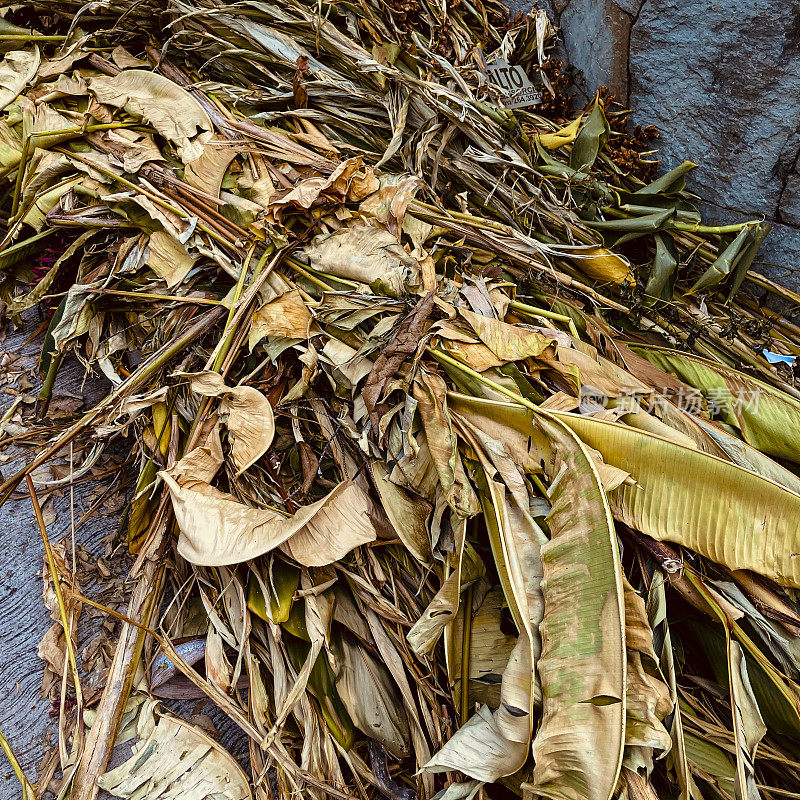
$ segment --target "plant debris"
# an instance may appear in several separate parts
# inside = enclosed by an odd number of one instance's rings
[[[12,354],[4,355],[2,379],[14,399],[2,417],[2,448],[22,448],[27,462],[0,485],[3,502],[27,488],[46,552],[44,601],[55,623],[39,646],[58,723],[58,740],[34,786],[0,737],[27,796],[94,800],[100,788],[125,798],[378,798],[420,800],[518,796],[574,800],[791,797],[800,792],[800,562],[800,389],[797,384],[800,327],[781,309],[800,299],[753,269],[767,224],[704,225],[686,182],[690,161],[660,176],[650,149],[655,130],[635,128],[605,93],[572,113],[565,75],[553,53],[556,32],[541,9],[512,20],[497,0],[317,2],[111,1],[100,4],[37,0],[7,12],[0,35],[0,166],[3,176],[0,298],[11,324],[30,326],[40,312],[39,390]],[[98,563],[94,600],[70,541],[50,543],[48,493],[93,476],[113,478],[91,507],[125,511],[117,542]],[[207,714],[177,718],[171,700],[209,699],[248,742],[242,766],[217,742]],[[524,70],[543,102],[511,110],[509,91],[488,78],[495,60]],[[86,408],[62,390],[64,364],[78,364],[103,393]],[[106,632],[78,653],[77,629],[99,614]],[[115,745],[135,740],[132,758],[111,769]]]

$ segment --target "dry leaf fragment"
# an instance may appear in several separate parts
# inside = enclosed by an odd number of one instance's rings
[[[200,373],[184,373],[179,376],[189,378],[193,392],[209,397],[221,397],[220,412],[227,426],[229,437],[232,443],[232,458],[238,475],[254,464],[270,448],[275,432],[274,417],[272,407],[267,398],[254,387],[244,386],[228,387],[218,373],[207,371]]]
[[[499,358],[504,362],[521,360],[530,357],[538,357],[555,346],[554,340],[532,329],[519,325],[514,325],[462,308],[458,311],[467,321],[484,344]]]
[[[389,480],[386,468],[382,462],[377,461],[372,464],[374,481],[383,509],[397,534],[411,554],[422,563],[429,563],[431,559],[431,547],[428,529],[428,521],[431,511],[431,505],[421,498],[414,496],[404,488]]]
[[[148,62],[133,56],[123,45],[119,45],[111,51],[111,58],[116,65],[121,69],[136,68],[146,68],[149,66]]]
[[[252,798],[247,777],[232,756],[221,746],[200,729],[179,718],[162,714],[156,723],[155,716],[158,701],[148,700],[143,704],[137,727],[139,741],[134,747],[132,757],[118,767],[99,777],[97,781],[99,786],[117,797],[141,800],[166,800],[179,797],[183,800],[248,800]]]
[[[379,432],[379,423],[382,412],[381,403],[385,398],[388,385],[395,377],[402,363],[416,352],[430,324],[429,320],[434,304],[435,293],[431,292],[418,301],[411,313],[400,323],[395,337],[380,354],[373,365],[363,390],[363,397],[375,430]]]
[[[290,517],[269,509],[255,509],[238,502],[232,495],[224,493],[205,483],[185,478],[180,484],[168,471],[159,473],[169,488],[179,532],[178,551],[186,560],[199,565],[218,566],[238,563],[255,558],[280,546],[304,566],[322,566],[335,562],[355,547],[376,539],[377,534],[371,520],[373,509],[371,498],[356,484],[348,481],[341,483],[326,496],[312,504],[303,507]],[[297,541],[289,541],[297,535]]]
[[[41,59],[38,47],[34,46],[31,50],[14,50],[5,54],[0,65],[0,111],[16,99],[28,83],[36,75]]]
[[[221,142],[209,142],[204,145],[202,155],[187,164],[184,173],[184,179],[187,184],[215,197],[219,197],[223,180],[229,166],[238,153],[236,148]]]
[[[108,130],[100,137],[104,151],[108,152],[112,163],[118,163],[125,172],[137,173],[145,163],[153,161],[165,161],[154,141],[152,135],[122,128]]]
[[[310,326],[313,318],[306,304],[297,290],[291,290],[261,307],[254,313],[249,338],[249,346],[251,351],[258,342],[266,336],[276,336],[288,339],[299,339],[304,340],[308,338]]]
[[[339,277],[358,281],[370,285],[376,293],[397,297],[418,289],[421,284],[421,272],[418,262],[407,253],[396,237],[384,229],[359,224],[349,228],[343,228],[331,234],[319,236],[302,251],[308,259],[312,267]]]
[[[375,540],[378,536],[373,521],[376,511],[372,498],[356,482],[348,482],[339,498],[322,504],[308,523],[282,545],[281,549],[299,563],[309,567],[322,567],[339,560],[355,547]]]
[[[146,262],[159,277],[166,281],[168,287],[171,288],[182,283],[192,268],[197,259],[190,255],[185,246],[166,231],[156,231],[151,234],[149,242],[149,251],[146,258]]]
[[[355,725],[366,734],[380,742],[392,754],[401,758],[409,754],[410,731],[407,716],[397,689],[386,667],[371,656],[363,645],[347,634],[343,634],[332,641],[332,649],[335,659],[336,688],[342,701]]]
[[[198,140],[199,134],[212,131],[212,123],[202,106],[190,93],[173,82],[159,74],[140,69],[128,69],[112,77],[99,76],[89,79],[89,88],[101,103],[124,109],[134,115],[142,118],[154,127],[163,136],[177,145],[182,160],[187,163],[203,155],[203,144]]]
[[[304,78],[310,74],[309,65],[309,60],[307,56],[302,55],[297,57],[296,68],[292,83],[294,104],[296,109],[306,108],[308,104],[308,96],[307,91],[303,83]]]
[[[593,279],[604,283],[623,284],[631,284],[635,281],[630,264],[625,258],[603,247],[595,247],[582,251],[577,251],[573,254],[572,259],[576,266]]]

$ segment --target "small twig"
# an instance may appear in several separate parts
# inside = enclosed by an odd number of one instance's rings
[[[65,646],[75,689],[77,711],[75,735],[73,742],[73,761],[81,756],[84,744],[83,713],[84,704],[80,676],[72,640],[72,627],[62,592],[59,573],[32,478],[28,473],[26,480],[34,513],[43,543],[50,577],[54,588],[64,633]],[[59,739],[62,749],[62,760],[66,754],[66,744],[61,737],[61,729],[59,725]],[[63,715],[63,702],[61,711]],[[66,763],[61,763],[66,768]]]
[[[31,474],[25,476],[34,513],[43,543],[51,579],[53,583],[65,636],[65,643],[79,705],[82,706],[81,686],[76,657],[70,635],[70,625],[68,619],[67,611],[61,588],[59,574],[45,524]]]

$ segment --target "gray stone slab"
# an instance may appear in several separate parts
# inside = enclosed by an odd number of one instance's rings
[[[10,499],[0,510],[0,539],[2,546],[0,564],[0,695],[0,728],[9,741],[26,773],[33,781],[36,777],[38,765],[53,734],[57,720],[49,715],[54,709],[41,694],[43,663],[37,656],[37,644],[52,623],[42,600],[43,546],[28,497],[22,490],[17,493],[23,499]],[[72,531],[70,505],[74,502],[75,519],[79,519],[91,504],[91,483],[76,485],[73,498],[68,491],[53,500],[57,518],[48,531],[51,542],[56,542]],[[75,529],[75,541],[96,556],[102,556],[104,551],[103,539],[113,528],[115,520],[96,514]],[[24,346],[24,341],[35,331],[37,320],[31,317],[21,330],[7,337],[0,351],[22,353],[25,366],[34,366],[41,338]],[[98,388],[97,383],[82,388],[82,374],[76,365],[66,365],[60,385],[62,389],[67,385],[69,393],[80,395]],[[0,771],[0,799],[19,797],[17,779],[4,759]],[[82,645],[96,632],[98,621],[83,625]],[[3,463],[3,476],[11,475],[22,461]],[[8,395],[1,395],[0,409],[5,410],[13,399]]]
[[[658,145],[665,169],[688,159],[700,165],[690,176],[689,186],[718,209],[717,220],[728,221],[745,217],[769,220],[775,226],[760,253],[764,262],[779,264],[785,281],[800,289],[800,169],[800,2],[796,0],[549,0],[545,5],[561,24],[565,51],[571,64],[584,72],[585,83],[577,101],[584,102],[603,84],[631,106],[635,123],[658,125],[661,135]],[[528,4],[520,1],[515,7],[523,11]]]

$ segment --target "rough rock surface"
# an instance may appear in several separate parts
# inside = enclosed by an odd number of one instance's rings
[[[656,124],[662,133],[658,144],[666,168],[688,159],[700,164],[689,184],[711,204],[706,208],[710,221],[726,222],[746,218],[764,218],[774,225],[756,268],[798,288],[800,283],[800,218],[800,2],[796,0],[544,0],[563,29],[564,46],[569,61],[585,73],[584,101],[603,84],[632,107],[636,123]],[[518,1],[514,7],[521,9],[527,4]]]
[[[35,780],[39,763],[46,750],[56,739],[57,713],[41,694],[43,663],[37,656],[37,645],[52,623],[42,599],[43,546],[24,485],[0,510],[3,562],[0,584],[0,644],[0,729],[9,741],[29,779]],[[76,485],[74,494],[60,490],[54,502],[56,517],[47,531],[52,544],[71,534],[72,507],[74,511],[76,546],[84,547],[96,557],[104,553],[103,539],[114,527],[116,521],[100,514],[92,514],[80,525],[81,518],[92,505],[91,486],[87,483]],[[25,344],[37,322],[33,318],[27,325],[5,339],[0,349],[4,352],[21,354],[26,366],[35,362],[36,345],[41,339]],[[5,758],[0,755],[0,800],[20,797],[19,784]],[[74,395],[91,397],[91,391],[84,391],[78,365],[66,365],[59,389]],[[13,474],[22,462],[9,461],[2,464],[2,475],[7,477]],[[97,631],[97,626],[91,624],[80,644],[84,646]],[[13,398],[5,394],[6,399],[0,402],[0,414],[5,412]]]

